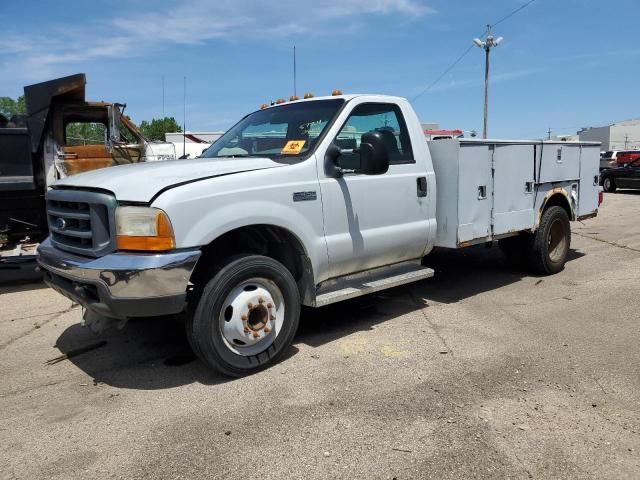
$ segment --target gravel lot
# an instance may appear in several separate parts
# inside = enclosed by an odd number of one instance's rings
[[[437,270],[434,279],[303,314],[301,331],[286,360],[267,371],[231,382],[208,371],[190,355],[180,324],[171,320],[135,321],[121,331],[105,336],[106,345],[48,367],[44,362],[64,353],[102,340],[78,325],[82,313],[65,298],[37,283],[0,286],[0,478],[46,479],[99,478],[366,478],[640,478],[640,193],[607,194],[598,218],[573,226],[573,250],[565,271],[553,277],[533,277],[509,269],[497,248],[433,253],[430,264]]]

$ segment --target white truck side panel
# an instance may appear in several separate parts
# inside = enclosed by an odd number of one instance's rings
[[[493,235],[499,235],[533,228],[535,221],[535,216],[533,211],[534,201],[534,144],[520,144],[508,145],[496,144],[493,149],[494,189]]]
[[[597,183],[598,163],[598,145],[579,143],[559,143],[538,141],[462,140],[439,140],[427,142],[430,150],[438,184],[437,209],[437,228],[436,247],[455,248],[479,242],[488,241],[504,235],[536,229],[539,221],[539,211],[548,197],[556,193],[562,194],[568,201],[573,213],[572,217],[591,214],[597,211],[598,203]],[[578,210],[578,202],[583,202],[584,207]]]
[[[580,151],[581,145],[578,143],[563,143],[541,142],[541,165],[537,164],[538,174],[537,179],[538,183],[543,183],[576,180],[579,180],[580,170]]]
[[[491,153],[487,144],[471,144],[459,145],[458,153],[459,171],[458,210],[458,243],[468,242],[477,238],[482,238],[491,234],[492,190],[493,186],[491,171]]]
[[[445,141],[439,140],[428,142],[434,169],[437,180],[436,211],[437,228],[436,233],[436,246],[452,248],[456,248],[458,235],[458,194],[459,184],[458,180],[459,162],[453,160],[457,155],[458,143],[454,141]]]
[[[582,145],[580,153],[581,157],[580,166],[580,184],[579,191],[578,216],[582,216],[591,215],[597,212],[598,206],[599,177],[600,145]]]

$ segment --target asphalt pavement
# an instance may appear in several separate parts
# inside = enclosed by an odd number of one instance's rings
[[[81,309],[35,280],[6,280],[0,291],[0,478],[41,479],[138,478],[179,479],[242,479],[599,478],[640,478],[640,192],[607,194],[598,218],[574,225],[570,259],[564,271],[552,277],[533,276],[510,268],[497,248],[472,248],[455,252],[434,252],[428,262],[437,272],[433,279],[316,310],[303,310],[301,329],[286,358],[271,369],[242,379],[229,380],[207,370],[190,352],[180,324],[172,319],[133,321],[122,330],[99,338],[79,325]],[[47,365],[66,352],[71,358]]]

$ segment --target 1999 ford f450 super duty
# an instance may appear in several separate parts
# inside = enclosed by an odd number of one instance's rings
[[[197,159],[121,166],[76,175],[56,182],[46,195],[50,236],[39,248],[39,262],[49,286],[86,307],[84,322],[95,326],[134,318],[186,313],[187,335],[196,354],[208,366],[236,377],[273,364],[291,344],[298,326],[301,305],[316,307],[434,276],[425,257],[434,247],[456,248],[496,241],[513,261],[523,260],[538,273],[551,274],[562,271],[570,245],[570,221],[596,216],[600,200],[598,184],[599,144],[457,139],[427,142],[415,112],[404,98],[376,95],[338,95],[282,103],[248,114]]]

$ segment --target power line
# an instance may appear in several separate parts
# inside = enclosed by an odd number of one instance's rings
[[[473,43],[448,67],[444,70],[442,74],[438,76],[435,80],[411,99],[411,103],[414,101],[432,88],[448,73],[473,49]],[[536,0],[529,0],[528,2],[522,5],[497,21],[489,26],[493,27],[505,21],[534,2]],[[481,36],[485,33],[484,31],[479,35]]]
[[[458,64],[473,48],[474,46],[472,43],[448,68],[443,71],[441,75],[437,77],[434,81],[412,98],[411,101],[412,102],[435,86],[438,82]]]
[[[491,25],[493,27],[501,23],[514,15],[534,2],[536,0],[529,0],[528,2],[524,4],[496,22]]]

